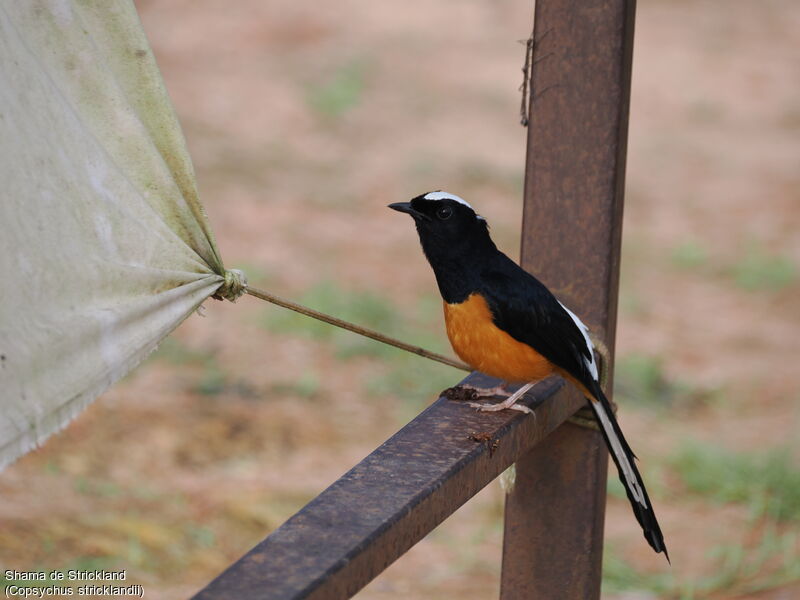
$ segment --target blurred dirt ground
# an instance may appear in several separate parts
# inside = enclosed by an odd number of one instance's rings
[[[800,598],[800,391],[800,235],[800,4],[792,0],[652,1],[638,2],[618,344],[618,396],[622,425],[641,459],[674,561],[671,568],[647,549],[618,487],[609,485],[604,598]],[[447,352],[435,286],[410,224],[384,206],[439,187],[463,195],[488,219],[500,247],[517,257],[525,132],[518,124],[520,69],[532,14],[532,2],[341,2],[140,0],[137,4],[187,137],[207,210],[228,267],[240,266],[258,286]],[[152,600],[188,597],[416,414],[460,374],[293,317],[248,297],[234,305],[207,301],[205,317],[192,316],[149,360],[46,445],[0,474],[0,562],[4,569],[124,567]],[[497,597],[504,493],[494,483],[357,595],[365,599]]]

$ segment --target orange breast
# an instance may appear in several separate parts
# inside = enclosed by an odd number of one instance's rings
[[[464,302],[457,304],[444,303],[444,313],[447,333],[452,346],[457,355],[474,369],[495,377],[511,382],[529,382],[541,380],[553,373],[553,367],[549,361],[531,347],[514,339],[508,334],[493,324],[491,312],[484,298],[480,294],[473,293]]]

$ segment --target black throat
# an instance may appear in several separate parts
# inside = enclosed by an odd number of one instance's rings
[[[499,251],[489,236],[487,225],[483,222],[467,235],[459,236],[453,239],[446,239],[429,233],[418,227],[421,245],[424,253],[433,270],[443,300],[449,304],[463,303],[474,292],[481,288],[481,275]]]

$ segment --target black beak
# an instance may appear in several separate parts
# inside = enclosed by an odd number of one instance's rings
[[[420,212],[413,209],[410,202],[399,202],[388,205],[388,207],[394,210],[405,213],[409,214],[415,219],[419,218],[427,220],[430,220],[430,217]]]

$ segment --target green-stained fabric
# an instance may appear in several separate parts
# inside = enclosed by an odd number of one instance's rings
[[[224,271],[209,225],[198,200],[193,170],[177,120],[135,10],[130,0],[20,0],[0,3],[0,309],[0,467],[34,447],[63,426],[99,394],[137,365],[158,343],[222,284]]]

